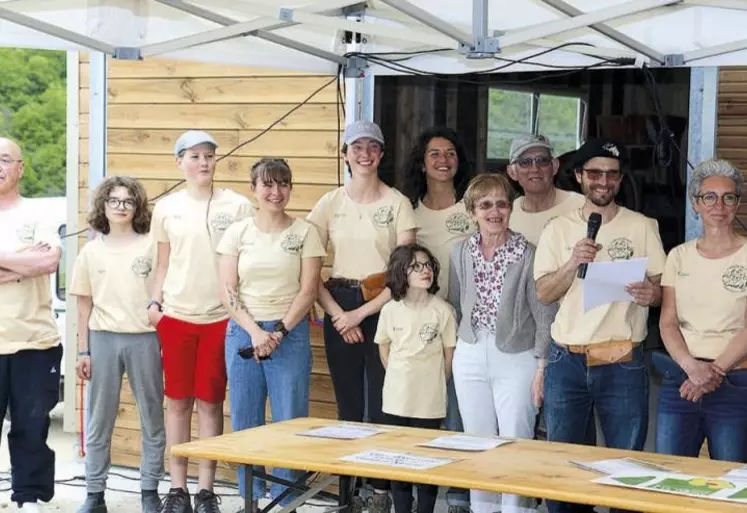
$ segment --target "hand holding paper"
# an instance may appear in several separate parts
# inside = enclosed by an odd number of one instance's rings
[[[622,301],[636,301],[628,290],[629,285],[643,282],[646,277],[646,271],[648,264],[648,258],[644,257],[610,262],[594,262],[589,264],[583,286],[584,310],[587,312],[601,305]]]

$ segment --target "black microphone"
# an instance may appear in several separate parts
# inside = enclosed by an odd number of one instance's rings
[[[598,213],[594,212],[589,215],[587,226],[587,237],[593,241],[594,241],[599,231],[600,227],[602,223],[602,216]],[[578,278],[584,279],[586,274],[587,268],[587,264],[585,263],[579,266],[578,271]]]

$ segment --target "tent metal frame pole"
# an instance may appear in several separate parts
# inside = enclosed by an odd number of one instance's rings
[[[624,34],[602,23],[590,24],[590,28],[602,34],[612,40],[624,46],[661,64],[665,64],[666,58],[663,54],[648,46],[643,44]],[[562,0],[539,0],[543,3],[550,6],[568,16],[578,16],[584,12]],[[673,4],[678,2],[672,2]]]
[[[91,52],[89,62],[90,97],[89,102],[89,174],[88,179],[89,191],[93,191],[103,180],[106,174],[107,128],[107,56],[101,52]]]
[[[338,55],[312,46],[301,43],[280,35],[271,33],[271,31],[296,25],[298,24],[294,22],[279,22],[268,18],[266,21],[269,26],[244,35],[255,37],[323,59],[331,61],[339,64],[345,63],[345,59]],[[240,22],[233,19],[192,4],[187,3],[181,0],[154,0],[157,2],[198,17],[202,18],[220,25],[227,26],[238,24]],[[156,47],[155,52],[162,53]],[[154,51],[152,46],[150,52]]]
[[[732,42],[683,53],[683,58],[685,64],[702,59],[739,51],[747,49],[747,39],[744,39]]]
[[[115,52],[115,47],[106,43],[60,27],[11,10],[0,6],[0,18],[21,26],[79,45],[92,50],[105,53],[113,56]]]
[[[716,152],[716,136],[717,124],[719,67],[692,67],[690,73],[689,129],[688,134],[688,161],[695,166],[704,161],[713,158]],[[688,196],[686,200],[685,224],[686,234],[686,240],[691,240],[700,236],[702,232],[702,225]],[[693,170],[687,164],[687,180],[686,191],[693,178]]]
[[[405,14],[431,28],[453,39],[466,46],[472,46],[473,42],[472,36],[464,32],[447,22],[416,6],[405,0],[381,0],[381,2]],[[479,2],[485,0],[475,0]]]

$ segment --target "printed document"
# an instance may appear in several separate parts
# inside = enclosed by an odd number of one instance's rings
[[[301,436],[336,439],[353,440],[366,438],[381,433],[387,432],[390,430],[372,425],[340,423],[338,424],[316,428],[307,431],[296,433]]]
[[[587,312],[599,306],[615,302],[625,301],[629,302],[634,300],[624,288],[631,283],[643,281],[646,276],[648,261],[647,257],[624,260],[619,260],[611,262],[597,262],[589,263],[583,285],[584,310]]]
[[[340,460],[353,463],[358,463],[379,465],[418,470],[426,470],[451,463],[458,460],[450,458],[440,458],[409,454],[375,450],[371,450],[340,458]]]
[[[514,440],[473,436],[462,434],[444,436],[417,445],[425,447],[463,451],[477,452],[489,450],[512,442]]]

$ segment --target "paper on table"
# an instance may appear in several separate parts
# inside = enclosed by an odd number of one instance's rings
[[[353,440],[366,438],[377,434],[390,431],[387,429],[371,425],[366,425],[341,423],[339,424],[316,428],[306,431],[297,433],[297,435],[304,436],[324,438]]]
[[[599,306],[619,301],[633,301],[632,296],[624,289],[628,284],[641,281],[645,278],[648,261],[647,257],[624,260],[619,260],[612,262],[597,262],[589,263],[583,285],[584,310],[587,312]]]
[[[606,475],[621,473],[639,472],[644,473],[653,470],[661,472],[667,472],[671,470],[662,466],[633,458],[620,458],[616,459],[612,459],[593,461],[570,461],[570,463],[583,469]]]
[[[747,480],[747,466],[743,466],[732,470],[727,473],[724,477],[744,479]]]
[[[340,460],[348,462],[370,464],[419,470],[426,470],[457,461],[451,458],[440,458],[384,451],[371,450],[340,458]]]
[[[747,503],[747,480],[718,478],[651,471],[644,473],[623,473],[606,476],[593,480],[594,483],[681,495],[734,502]]]
[[[447,449],[463,451],[483,451],[495,448],[512,442],[513,440],[472,436],[463,434],[456,434],[447,436],[439,437],[428,442],[417,444],[420,446],[432,448]]]

